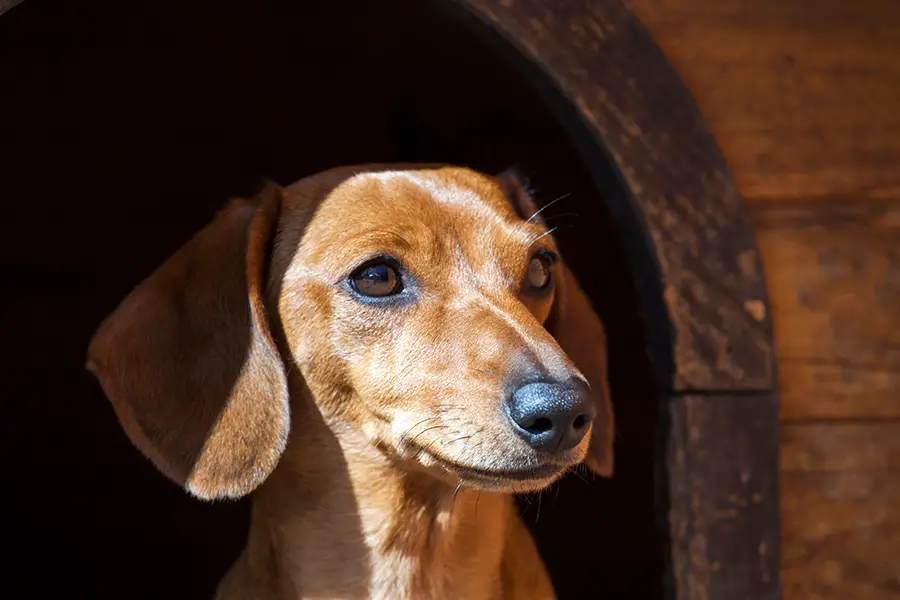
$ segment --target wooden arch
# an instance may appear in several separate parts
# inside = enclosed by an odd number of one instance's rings
[[[742,201],[708,127],[680,77],[630,9],[618,0],[454,0],[487,36],[493,36],[513,63],[527,74],[577,144],[629,246],[629,254],[651,342],[650,357],[665,395],[661,407],[659,502],[668,507],[669,565],[669,597],[683,599],[780,598],[779,440],[775,361],[763,274],[750,223],[744,213]]]

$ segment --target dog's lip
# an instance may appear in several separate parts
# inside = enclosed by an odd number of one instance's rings
[[[474,478],[493,481],[501,480],[512,481],[534,481],[547,479],[559,475],[568,468],[564,466],[548,464],[519,470],[492,470],[469,467],[454,464],[450,467],[459,475],[465,477],[470,477],[475,476]]]
[[[495,470],[460,464],[423,448],[418,448],[419,452],[426,454],[435,460],[438,464],[451,471],[462,478],[472,478],[493,481],[503,480],[510,481],[535,481],[547,479],[559,475],[568,469],[570,465],[550,463],[544,463],[521,469]]]

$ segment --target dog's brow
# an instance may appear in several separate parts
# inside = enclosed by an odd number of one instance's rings
[[[401,231],[396,231],[379,228],[353,232],[341,237],[340,242],[332,246],[329,251],[327,263],[333,268],[351,268],[356,266],[361,260],[381,254],[401,256],[410,252],[413,245],[408,236]]]
[[[387,249],[407,250],[412,246],[408,235],[401,231],[395,231],[382,228],[374,228],[351,233],[341,239],[341,247],[332,251],[342,255],[357,255],[361,252],[371,252],[374,248]]]
[[[512,223],[491,206],[475,191],[450,182],[440,181],[411,172],[399,172],[394,176],[400,176],[428,193],[430,198],[440,203],[460,207],[475,213],[479,216],[490,218],[498,225],[508,233],[518,238],[531,237],[521,225]]]
[[[438,202],[460,206],[490,213],[497,217],[501,217],[490,208],[474,190],[464,188],[456,184],[444,181],[436,182],[433,178],[423,177],[414,173],[406,173],[399,174],[408,181],[429,193],[430,197]]]
[[[357,175],[357,179],[371,178],[383,183],[401,180],[408,182],[425,192],[427,197],[438,204],[453,206],[468,211],[478,217],[489,219],[514,238],[524,242],[528,245],[532,244],[538,236],[546,231],[544,227],[528,220],[524,222],[512,221],[503,215],[487,202],[478,191],[462,186],[455,182],[438,179],[412,171],[384,171]]]

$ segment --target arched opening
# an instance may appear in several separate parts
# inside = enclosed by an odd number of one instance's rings
[[[442,161],[496,173],[514,163],[531,175],[541,203],[564,197],[545,213],[558,231],[562,249],[608,326],[611,385],[618,427],[616,477],[609,481],[573,474],[543,494],[521,499],[520,508],[535,534],[561,598],[582,598],[589,589],[613,597],[660,598],[673,588],[663,437],[668,418],[659,401],[671,389],[675,369],[662,286],[638,216],[629,213],[629,190],[611,159],[587,139],[573,106],[505,42],[452,3],[405,0],[330,3],[161,0],[153,3],[84,0],[25,3],[0,20],[0,55],[16,58],[0,64],[0,89],[9,90],[0,160],[14,167],[0,180],[0,194],[8,199],[4,256],[15,280],[15,319],[7,327],[29,364],[11,377],[11,397],[25,398],[4,423],[41,424],[4,430],[4,438],[23,459],[10,468],[17,519],[11,534],[27,558],[13,575],[41,596],[60,591],[95,597],[174,598],[207,597],[244,542],[248,503],[201,505],[167,482],[129,445],[96,383],[82,370],[85,347],[93,329],[129,290],[209,219],[228,196],[247,193],[262,174],[285,184],[328,167],[365,162]],[[43,575],[48,561],[57,561],[52,579]]]

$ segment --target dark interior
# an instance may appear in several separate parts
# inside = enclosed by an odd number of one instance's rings
[[[30,0],[0,18],[0,197],[4,202],[2,258],[6,274],[4,328],[8,353],[0,434],[6,459],[2,532],[15,557],[4,571],[8,584],[32,597],[135,598],[207,598],[245,540],[248,502],[210,504],[198,502],[162,477],[127,441],[97,383],[83,369],[86,346],[94,328],[134,286],[207,221],[229,196],[250,193],[261,175],[285,184],[334,165],[389,161],[457,162],[493,173],[514,164],[530,175],[541,203],[569,194],[546,212],[563,249],[609,329],[612,392],[618,422],[616,478],[607,481],[573,474],[546,492],[520,501],[562,598],[661,598],[666,545],[657,527],[666,507],[654,505],[657,394],[634,283],[603,195],[585,163],[532,84],[513,67],[487,35],[440,1],[329,2],[205,0]]]

